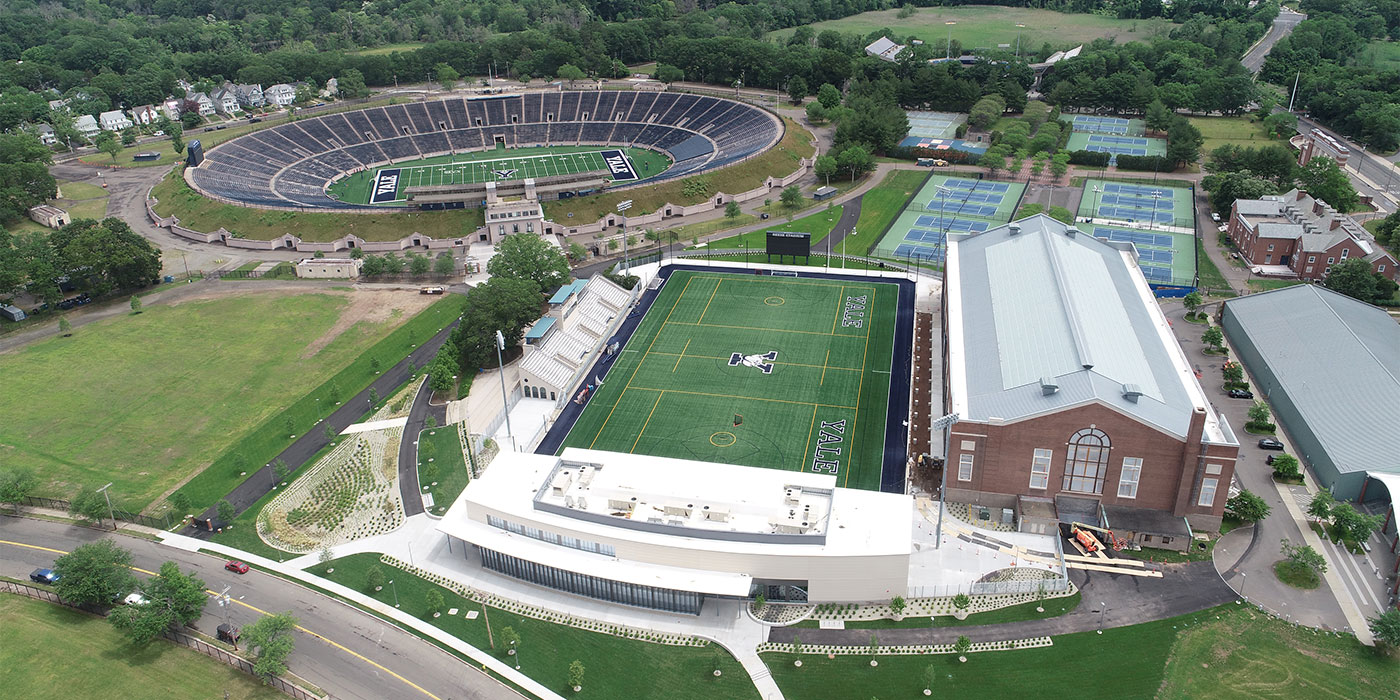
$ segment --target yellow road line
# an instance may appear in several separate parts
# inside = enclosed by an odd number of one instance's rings
[[[374,661],[322,635],[297,624],[296,629],[320,640],[335,648],[371,665],[408,685],[434,700],[442,699],[402,676]],[[0,544],[8,545],[60,554],[69,554],[66,551],[23,543],[4,540],[0,540]],[[238,604],[266,616],[272,614],[257,607],[240,600],[230,598],[230,602]],[[153,572],[136,567],[129,567],[133,570],[150,575],[157,575]],[[216,597],[220,595],[217,591],[206,589],[206,593]]]
[[[812,418],[809,427],[809,433],[799,467],[799,471],[804,471],[807,464],[806,457],[810,450],[810,441],[814,428],[817,409],[817,405],[813,404],[813,409]]]
[[[747,400],[782,403],[806,406],[812,405],[831,408],[852,410],[857,407],[808,402],[747,396],[741,396],[700,392],[671,389],[663,389],[639,386],[632,387],[632,389],[650,391],[664,392],[687,395],[695,395],[734,400]]]
[[[681,353],[677,357],[676,363],[673,367],[673,374],[678,368],[679,362],[683,359],[690,343],[693,339],[687,339],[686,343]],[[657,353],[660,355],[664,355],[667,353]]]
[[[703,324],[703,319],[719,288],[722,284],[724,280],[719,278],[712,293],[697,322],[697,325]]]
[[[658,406],[660,401],[664,396],[666,392],[662,391],[658,396],[654,404],[652,409],[637,436],[632,447],[629,449],[629,453],[633,452],[638,444]]]
[[[627,390],[631,388],[631,384],[636,375],[667,322],[679,303],[684,297],[690,283],[695,278],[691,277],[683,288],[681,293],[676,299],[662,324],[658,329],[642,358],[638,362],[628,380],[608,414],[595,437],[590,443],[589,448],[593,449],[614,412],[623,399]]]

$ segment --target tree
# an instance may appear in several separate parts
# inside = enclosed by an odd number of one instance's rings
[[[425,595],[425,604],[426,610],[431,616],[441,612],[445,604],[444,598],[439,590],[436,587],[429,590]]]
[[[824,108],[830,110],[841,105],[842,97],[840,90],[830,83],[824,83],[819,89],[817,93],[817,98]]]
[[[829,111],[824,107],[820,101],[814,101],[807,104],[805,110],[808,121],[813,124],[821,124],[826,122],[830,117]]]
[[[782,190],[780,194],[780,201],[782,206],[791,209],[797,209],[802,203],[803,199],[801,191],[796,185],[790,185]]]
[[[72,334],[72,325],[66,317],[59,320],[59,332],[64,337],[70,337]]]
[[[118,546],[109,538],[82,545],[55,560],[53,569],[59,577],[54,586],[55,592],[66,601],[79,605],[110,606],[135,588],[136,581],[130,570],[132,557],[129,551]]]
[[[1320,199],[1342,212],[1352,211],[1359,206],[1359,197],[1346,174],[1341,170],[1336,161],[1326,157],[1314,157],[1296,171],[1298,184],[1316,199]]]
[[[1243,380],[1243,369],[1239,362],[1232,361],[1228,361],[1222,365],[1222,372],[1224,379],[1228,382],[1239,382]]]
[[[964,593],[959,593],[953,597],[952,602],[957,610],[964,611],[970,606],[971,602],[971,598]]]
[[[139,136],[134,127],[129,127],[120,132],[120,139],[123,146],[129,146],[135,144]]]
[[[1192,291],[1183,298],[1183,306],[1186,310],[1189,316],[1194,317],[1203,303],[1203,298],[1199,291]]]
[[[740,216],[741,212],[740,206],[736,201],[730,200],[725,206],[725,217],[729,219],[734,219]]]
[[[1052,155],[1049,167],[1053,178],[1052,185],[1060,180],[1068,171],[1070,155],[1068,152],[1060,152]]]
[[[1248,409],[1247,414],[1251,422],[1262,424],[1268,422],[1271,416],[1269,408],[1266,402],[1261,399],[1256,399]]]
[[[1205,331],[1202,336],[1202,341],[1208,346],[1213,349],[1219,349],[1224,341],[1223,334],[1220,328],[1216,326],[1212,326]]]
[[[439,254],[433,261],[433,273],[444,276],[452,275],[456,271],[456,266],[454,256],[450,253],[445,252]]]
[[[906,602],[901,596],[895,596],[890,602],[889,606],[894,615],[899,616],[901,615],[906,607]]]
[[[585,667],[580,660],[575,660],[570,663],[568,670],[568,681],[570,686],[577,692],[581,691],[583,683],[585,671]]]
[[[1324,490],[1316,492],[1308,505],[1307,510],[1308,515],[1320,521],[1325,521],[1331,518],[1331,509],[1335,501],[1329,491]]]
[[[236,511],[233,505],[226,499],[221,499],[216,506],[216,514],[219,521],[226,524],[231,523],[236,516]]]
[[[1226,511],[1238,519],[1247,522],[1257,522],[1267,517],[1271,510],[1270,506],[1265,502],[1263,498],[1247,490],[1243,490],[1237,495],[1229,499],[1226,504]]]
[[[38,480],[33,471],[25,467],[16,467],[0,473],[0,503],[7,503],[12,505],[17,514],[20,506],[38,485]]]
[[[1309,545],[1296,545],[1284,538],[1281,542],[1281,550],[1286,560],[1296,568],[1308,571],[1316,575],[1326,574],[1327,564],[1325,558]]]
[[[487,270],[492,277],[532,280],[541,291],[550,291],[558,288],[568,281],[570,269],[567,260],[557,247],[550,244],[538,235],[525,233],[508,235],[498,244],[496,254],[488,261]]]
[[[377,564],[370,567],[366,574],[365,586],[368,591],[374,592],[382,589],[386,581],[386,577],[381,566]]]
[[[1172,123],[1167,132],[1168,144],[1166,151],[1166,159],[1181,165],[1194,162],[1199,158],[1201,146],[1204,140],[1198,129],[1187,120],[1175,114]]]
[[[159,276],[161,270],[160,251],[145,238],[132,230],[126,222],[117,218],[108,218],[99,222],[89,219],[79,219],[48,236],[60,269],[69,270],[83,269],[94,291],[99,294],[145,286]]]
[[[810,93],[808,85],[805,79],[800,76],[794,76],[788,83],[788,94],[789,98],[794,105],[801,103]]]
[[[583,79],[586,77],[584,72],[579,67],[566,63],[559,67],[557,74],[560,79],[569,81],[569,87],[572,89],[574,81]]]
[[[295,642],[292,634],[297,625],[297,619],[289,612],[265,616],[243,631],[243,638],[247,641],[248,649],[255,654],[254,673],[266,680],[282,675],[287,669],[285,661],[293,650]]]
[[[466,293],[467,300],[461,323],[452,335],[452,345],[457,349],[459,374],[472,375],[478,368],[496,366],[496,332],[500,331],[504,337],[506,349],[512,349],[519,345],[525,327],[539,318],[542,304],[539,287],[533,280],[495,277],[471,289]]]
[[[131,309],[133,314],[137,314],[141,313],[141,299],[137,296],[133,295],[130,299],[129,305]]]
[[[1368,625],[1375,639],[1387,647],[1400,647],[1400,609],[1390,607],[1383,612],[1369,619]]]
[[[95,143],[98,150],[109,155],[115,164],[116,157],[121,151],[123,147],[117,139],[113,136],[111,132],[103,131],[97,135]]]
[[[1331,266],[1322,282],[1325,287],[1358,300],[1370,303],[1377,295],[1376,279],[1370,264],[1360,256],[1343,260]]]
[[[513,652],[518,648],[522,640],[519,634],[510,626],[506,626],[501,629],[498,636],[504,648]]]
[[[127,605],[114,610],[109,618],[113,625],[124,632],[136,645],[144,645],[177,625],[189,625],[199,619],[209,598],[205,591],[205,583],[191,572],[183,574],[175,562],[164,562],[157,575],[140,584],[139,589],[146,602],[139,605]]]
[[[837,157],[838,166],[842,169],[850,172],[851,180],[870,171],[874,166],[874,159],[866,149],[859,145],[851,145],[840,152]]]
[[[443,89],[452,89],[460,78],[458,71],[450,65],[444,62],[440,62],[435,65],[434,69],[436,73],[437,81]]]
[[[819,177],[823,178],[826,185],[830,185],[830,177],[836,173],[838,169],[838,163],[836,158],[828,154],[824,154],[816,158],[814,165],[814,173]]]
[[[364,97],[369,94],[363,73],[359,70],[351,68],[343,71],[337,80],[339,94],[350,99]]]
[[[657,80],[669,84],[684,80],[684,72],[679,68],[675,66],[667,64],[658,64],[655,71],[654,76]]]
[[[427,256],[410,252],[408,266],[410,273],[416,276],[426,275],[432,267],[432,262]]]
[[[1374,516],[1359,512],[1350,503],[1342,502],[1333,506],[1331,510],[1331,520],[1333,525],[1340,533],[1344,539],[1359,544],[1365,542],[1381,524],[1382,520],[1380,516]]]
[[[78,492],[70,501],[69,514],[93,523],[99,523],[110,514],[105,497],[90,487],[84,486]]]
[[[1159,132],[1166,131],[1171,124],[1174,114],[1159,100],[1155,100],[1148,105],[1144,118],[1147,128]]]
[[[1289,481],[1298,480],[1301,476],[1300,464],[1296,457],[1284,454],[1275,456],[1272,466],[1273,468],[1273,476],[1279,479]]]
[[[970,639],[964,635],[960,635],[956,640],[953,646],[953,651],[963,658],[967,652],[970,651],[971,645]]]

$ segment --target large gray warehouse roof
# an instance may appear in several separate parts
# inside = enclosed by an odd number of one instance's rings
[[[1400,326],[1383,310],[1316,285],[1300,285],[1228,301],[1225,311],[1238,325],[1324,449],[1338,472],[1349,473],[1380,470],[1400,472],[1400,365]]]

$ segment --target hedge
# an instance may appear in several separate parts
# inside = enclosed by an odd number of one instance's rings
[[[1163,156],[1143,156],[1119,155],[1116,160],[1116,167],[1121,170],[1168,172],[1175,170],[1175,162]]]
[[[1083,150],[1070,152],[1070,164],[1083,165],[1098,167],[1106,167],[1111,159],[1111,154],[1103,152],[1099,152]]]

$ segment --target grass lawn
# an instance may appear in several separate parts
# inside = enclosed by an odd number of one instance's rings
[[[1355,61],[1360,65],[1371,66],[1379,70],[1395,70],[1400,69],[1400,42],[1381,40],[1374,40],[1365,46]]]
[[[422,42],[406,42],[389,44],[377,47],[345,52],[351,55],[371,56],[376,55],[385,55],[397,52],[412,52],[421,48],[426,44]]]
[[[145,648],[132,646],[107,620],[56,605],[13,595],[0,596],[0,681],[11,698],[136,698],[181,700],[224,696],[237,700],[286,698],[254,678],[199,653],[159,639]],[[39,652],[41,647],[57,653]]]
[[[426,492],[431,494],[435,506],[428,511],[437,515],[443,514],[466,486],[469,480],[469,472],[466,464],[464,448],[459,437],[457,427],[453,425],[424,430],[419,434],[418,465],[420,486],[427,486]]]
[[[678,270],[669,280],[610,372],[563,442],[563,447],[580,447],[791,470],[820,470],[837,475],[841,486],[878,489],[881,475],[898,287],[878,281],[843,282]]]
[[[1287,144],[1271,137],[1260,122],[1249,116],[1237,117],[1189,117],[1188,119],[1201,133],[1204,138],[1201,153],[1206,154],[1218,147],[1227,144],[1252,147],[1256,148],[1273,144]]]
[[[814,246],[828,236],[842,215],[844,206],[838,205],[789,222],[770,218],[768,227],[761,230],[710,241],[708,247],[718,249],[737,248],[746,247],[751,250],[758,251],[765,250],[767,230],[811,233],[811,242]]]
[[[666,229],[661,234],[661,243],[668,244],[670,240],[669,232],[674,231],[676,236],[677,245],[686,245],[691,241],[716,232],[748,225],[761,220],[756,216],[749,214],[743,214],[733,219],[726,217]]]
[[[1215,290],[1232,290],[1231,285],[1221,273],[1215,263],[1206,252],[1201,237],[1196,238],[1199,286]]]
[[[1300,284],[1305,284],[1304,281],[1295,279],[1289,280],[1263,279],[1251,278],[1248,283],[1251,289],[1258,291],[1266,291],[1283,288]]]
[[[887,174],[880,184],[866,192],[861,199],[861,212],[855,228],[857,236],[847,236],[835,252],[864,255],[876,244],[894,220],[903,212],[905,204],[930,175],[927,171],[897,170]]]
[[[364,214],[275,211],[223,204],[203,196],[188,186],[177,167],[152,191],[159,203],[155,210],[162,216],[177,216],[183,226],[207,232],[223,227],[240,237],[257,240],[270,240],[291,231],[304,240],[311,242],[324,242],[338,239],[349,232],[368,240],[398,240],[415,231],[435,239],[444,239],[467,235],[484,223],[483,209],[471,209],[425,212],[388,210],[381,213]]]
[[[561,225],[574,226],[595,222],[604,215],[615,212],[617,203],[630,198],[634,203],[633,212],[638,214],[655,212],[665,204],[688,205],[702,202],[718,192],[734,194],[750,190],[763,184],[767,178],[784,176],[796,170],[801,159],[812,157],[815,151],[810,133],[791,119],[784,118],[785,132],[779,143],[767,151],[749,160],[714,171],[668,181],[655,185],[545,203],[545,216]],[[705,193],[687,197],[683,192],[686,183],[697,179],[708,181],[709,185]]]
[[[378,564],[378,554],[357,554],[310,567],[307,571],[366,593],[383,602],[393,605],[396,587],[400,609],[428,621],[465,642],[484,650],[492,650],[485,623],[489,617],[493,637],[498,641],[502,628],[509,626],[520,636],[519,659],[522,672],[561,694],[582,699],[661,698],[679,700],[721,698],[728,700],[758,700],[758,694],[745,672],[727,652],[715,645],[704,647],[666,646],[583,630],[524,617],[494,607],[474,620],[465,619],[466,610],[481,610],[481,606],[407,572],[381,564],[385,577],[396,582],[378,592],[366,591],[364,583],[370,567]],[[586,670],[582,691],[576,694],[567,688],[567,669],[572,660],[582,660]],[[424,599],[429,590],[437,589],[446,601],[441,618],[431,618]],[[512,659],[501,649],[495,651],[504,662]],[[447,615],[445,609],[459,608],[459,615]],[[723,674],[717,678],[712,673],[717,667]],[[328,567],[335,569],[332,574],[324,573]]]
[[[990,611],[968,615],[966,619],[960,620],[953,616],[919,617],[910,617],[897,621],[891,619],[850,621],[845,622],[845,629],[888,629],[938,627],[951,627],[1010,623],[1054,617],[1065,614],[1076,608],[1081,603],[1081,593],[1075,593],[1070,596],[1046,599],[1043,604],[1034,601]],[[805,620],[794,626],[801,628],[819,628],[818,620]],[[1045,612],[1041,613],[1036,611],[1037,606],[1043,606]]]
[[[5,357],[8,387],[0,396],[0,443],[6,444],[8,464],[33,468],[42,476],[41,492],[66,498],[82,484],[97,486],[113,480],[113,500],[140,509],[217,458],[235,438],[245,434],[350,363],[404,320],[395,316],[379,322],[358,320],[313,354],[304,357],[308,345],[327,334],[351,306],[350,297],[339,292],[289,295],[261,294],[147,307],[140,315],[123,316],[77,329],[71,338],[50,337]],[[208,502],[222,495],[235,479],[222,478]]]
[[[78,182],[58,182],[60,197],[45,202],[68,212],[70,220],[88,219],[100,220],[105,218],[108,195],[107,191],[99,186]],[[34,221],[26,216],[8,229],[11,234],[30,233],[46,234],[53,230]]]
[[[786,259],[783,264],[788,265],[807,266],[815,268],[822,268],[831,272],[838,273],[843,269],[843,260],[837,256],[833,256],[828,266],[827,256],[814,254],[808,259],[797,258],[795,262],[792,258]],[[745,256],[736,254],[734,255],[701,255],[687,256],[686,260],[720,260],[732,262],[745,262]],[[852,260],[844,261],[845,270],[870,270],[881,269],[881,264],[871,264]],[[758,253],[753,253],[748,257],[748,262],[758,264],[763,261],[763,256]],[[919,266],[927,269],[938,269],[930,263]],[[725,270],[716,267],[716,271],[735,271],[731,269]],[[907,261],[900,261],[901,264],[907,264]]]
[[[1098,38],[1116,38],[1117,42],[1142,41],[1169,31],[1174,25],[1165,20],[1123,20],[1091,14],[1069,14],[1037,9],[980,5],[963,7],[919,8],[912,17],[900,18],[896,9],[864,13],[840,19],[820,22],[810,25],[818,34],[826,30],[863,35],[888,28],[940,46],[947,40],[949,27],[944,24],[953,20],[952,37],[965,48],[995,48],[1000,44],[1010,44],[1014,50],[1018,34],[1017,24],[1026,24],[1020,35],[1023,51],[1037,50],[1046,43],[1062,48],[1090,42]],[[793,28],[770,33],[774,38],[785,39],[793,33]]]
[[[1288,560],[1280,560],[1274,564],[1273,569],[1276,576],[1281,582],[1296,588],[1309,590],[1318,588],[1321,582],[1320,577],[1311,569],[1305,566],[1299,566]]]
[[[1044,205],[1037,203],[1029,203],[1021,206],[1014,214],[1013,219],[1019,219],[1031,216],[1040,213],[1046,213],[1053,218],[1065,223],[1074,223],[1074,214],[1064,207],[1056,206],[1052,206],[1048,212],[1045,211]]]

